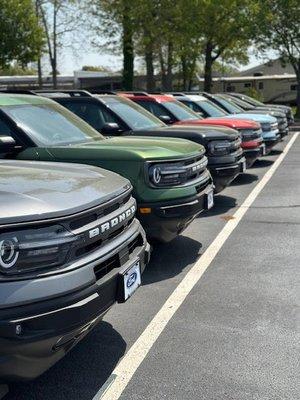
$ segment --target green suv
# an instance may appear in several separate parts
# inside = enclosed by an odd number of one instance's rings
[[[138,207],[137,215],[144,227],[150,239],[162,241],[170,241],[180,233],[200,212],[213,206],[213,184],[210,174],[207,169],[207,161],[204,146],[182,139],[171,139],[136,137],[105,138],[78,117],[58,104],[49,99],[36,96],[9,94],[0,94],[0,136],[6,136],[6,141],[11,142],[11,149],[4,157],[28,160],[59,161],[88,164],[101,167],[118,173],[130,180],[133,186],[133,193],[137,201]]]

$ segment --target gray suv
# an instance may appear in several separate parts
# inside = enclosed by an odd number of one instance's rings
[[[90,166],[71,164],[0,160],[0,191],[1,195],[0,216],[0,382],[34,379],[59,360],[72,348],[100,321],[107,310],[116,302],[125,302],[141,284],[141,274],[149,260],[150,248],[141,225],[135,217],[136,203],[131,194],[132,187],[129,181],[112,172]],[[0,137],[0,152],[4,151],[6,139]]]

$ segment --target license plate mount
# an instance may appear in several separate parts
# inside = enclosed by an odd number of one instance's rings
[[[119,277],[120,281],[120,285],[121,287],[119,293],[119,302],[122,303],[127,301],[135,292],[141,284],[141,275],[140,260],[136,260],[125,272],[121,273]]]

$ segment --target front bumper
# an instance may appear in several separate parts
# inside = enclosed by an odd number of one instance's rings
[[[229,165],[211,166],[209,168],[214,181],[215,189],[215,193],[219,193],[223,190],[241,173],[245,172],[246,166],[246,157],[241,157],[238,162]]]
[[[214,187],[213,184],[211,177],[204,183],[196,187],[197,194],[196,195],[166,202],[159,202],[138,204],[138,217],[146,231],[148,238],[161,242],[168,242],[172,240],[177,236],[192,222],[195,217],[208,208],[207,203],[208,194],[212,192]],[[147,213],[143,212],[143,210],[147,210],[151,212]]]
[[[265,145],[263,144],[261,139],[259,140],[252,140],[248,142],[244,142],[243,141],[242,146],[246,160],[246,164],[247,168],[250,168],[259,157],[262,156],[265,151]]]
[[[275,137],[271,138],[264,138],[264,142],[266,147],[266,155],[270,153],[273,147],[281,141],[281,136],[278,132]]]
[[[94,275],[93,283],[80,287],[70,293],[66,291],[59,296],[23,305],[0,309],[0,381],[5,382],[34,379],[45,371],[59,360],[72,348],[99,322],[110,307],[117,301],[123,301],[120,293],[121,283],[121,275],[138,260],[140,261],[141,272],[143,272],[150,256],[150,247],[146,240],[145,234],[139,223],[135,219],[135,228],[129,239],[113,251],[98,259],[96,263],[91,263],[83,267],[84,272],[87,276],[90,269]],[[65,280],[67,285],[68,277],[63,275],[59,286],[64,287]],[[50,280],[45,277],[44,282],[45,288]],[[1,282],[0,286],[6,284]]]

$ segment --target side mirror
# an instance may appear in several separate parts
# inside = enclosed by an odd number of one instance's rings
[[[205,116],[203,112],[197,111],[199,112],[196,112],[200,117],[205,118]]]
[[[120,134],[122,130],[118,124],[113,122],[111,123],[106,123],[102,128],[100,131],[105,135],[115,135]]]
[[[167,124],[171,124],[172,122],[172,118],[171,120],[170,116],[166,115],[162,115],[158,117],[160,118],[159,119],[163,122]]]
[[[16,145],[16,143],[14,139],[10,136],[1,136],[1,132],[0,134],[0,153],[7,153],[14,149]]]

